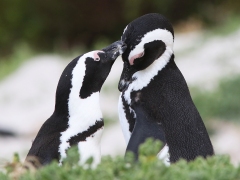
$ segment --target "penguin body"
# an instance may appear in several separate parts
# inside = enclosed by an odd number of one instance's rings
[[[99,163],[101,158],[100,149],[100,141],[104,125],[99,102],[99,94],[102,86],[107,77],[116,58],[125,50],[126,46],[120,41],[118,41],[99,51],[95,51],[89,52],[78,57],[71,61],[64,70],[61,76],[57,87],[56,94],[55,110],[50,118],[46,120],[40,129],[27,155],[26,162],[29,156],[33,156],[37,158],[42,165],[48,164],[53,160],[57,160],[61,164],[62,160],[66,157],[66,153],[67,149],[74,145],[78,145],[78,150],[80,154],[80,164],[83,164],[88,158],[93,157],[94,161],[93,166]]]
[[[127,44],[127,48],[122,57],[124,64],[122,74],[119,83],[119,89],[121,93],[119,100],[119,117],[127,144],[128,142],[127,151],[132,151],[137,155],[138,147],[146,138],[151,137],[163,141],[164,149],[168,150],[170,163],[175,162],[181,158],[188,160],[192,160],[199,156],[207,157],[214,154],[212,145],[203,122],[192,100],[188,87],[184,78],[174,61],[173,45],[174,39],[174,34],[173,29],[169,21],[161,15],[152,13],[138,18],[132,22],[125,29],[121,40]],[[145,129],[145,135],[140,140],[134,134],[141,129]],[[151,131],[154,124],[158,131],[155,130]],[[138,123],[138,121],[142,122],[145,121],[145,123]],[[160,153],[159,157],[164,156]]]

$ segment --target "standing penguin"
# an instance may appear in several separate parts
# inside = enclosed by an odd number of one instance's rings
[[[189,161],[194,159],[198,156],[208,157],[214,154],[213,148],[204,124],[192,100],[188,87],[184,78],[174,61],[173,42],[174,44],[174,32],[171,23],[163,16],[159,14],[151,13],[138,18],[131,22],[125,29],[122,36],[122,41],[127,44],[127,49],[122,55],[124,65],[118,87],[121,92],[119,100],[119,118],[127,145],[127,151],[132,151],[137,157],[139,145],[145,141],[149,136],[160,140],[165,144],[160,153],[160,157],[164,156],[161,152],[167,152],[169,159],[165,159],[166,161],[175,162],[181,158],[185,159]]]
[[[71,61],[64,70],[60,78],[57,88],[56,93],[55,110],[49,119],[47,119],[40,129],[27,155],[26,161],[28,161],[28,157],[35,156],[42,165],[49,164],[52,160],[57,160],[61,165],[62,159],[66,157],[66,150],[72,146],[77,144],[80,155],[80,164],[84,163],[88,158],[93,157],[94,161],[93,166],[99,163],[101,158],[100,149],[100,141],[104,125],[99,102],[99,94],[102,86],[107,77],[116,58],[126,50],[126,46],[122,41],[118,41],[101,50],[89,52],[78,57]]]

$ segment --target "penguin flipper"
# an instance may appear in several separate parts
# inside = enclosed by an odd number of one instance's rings
[[[138,152],[139,146],[143,143],[144,143],[147,138],[152,138],[155,140],[160,140],[163,144],[164,147],[165,143],[166,143],[165,134],[162,127],[157,123],[157,121],[152,118],[145,110],[142,106],[143,105],[138,105],[133,107],[136,114],[136,122],[127,147],[126,152],[128,152],[129,151],[134,153],[136,159],[138,159]]]

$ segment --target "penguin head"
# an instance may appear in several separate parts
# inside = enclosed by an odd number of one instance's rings
[[[99,51],[93,51],[88,53],[83,56],[87,57],[85,59],[85,66],[86,66],[85,70],[85,74],[83,79],[82,86],[80,92],[80,98],[84,99],[91,95],[91,94],[100,90],[107,77],[116,58],[124,52],[126,48],[126,44],[121,41],[117,41]]]
[[[122,35],[121,40],[127,44],[126,51],[122,54],[122,58],[124,63],[124,65],[118,88],[121,91],[128,85],[131,80],[132,75],[136,72],[144,70],[148,68],[154,61],[158,60],[163,55],[165,51],[169,51],[173,53],[174,32],[171,23],[163,16],[159,14],[155,13],[150,13],[152,14],[147,14],[136,19],[127,25]]]
[[[78,101],[82,99],[86,99],[96,92],[100,92],[102,86],[107,77],[116,58],[124,52],[126,48],[126,44],[121,41],[117,41],[106,47],[101,50],[92,51],[77,57],[70,62],[64,70],[60,78],[57,88],[56,93],[55,108],[55,112],[63,114],[68,114],[69,112],[70,101]],[[74,108],[75,104],[76,103],[72,103]]]

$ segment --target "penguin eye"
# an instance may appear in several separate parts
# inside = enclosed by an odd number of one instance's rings
[[[144,50],[139,56],[138,58],[139,58],[143,57],[145,53],[144,54]]]
[[[140,58],[144,56],[144,51],[131,57],[129,61],[130,65],[133,65],[135,60]]]
[[[99,51],[95,51],[93,55],[94,62],[95,61],[100,61],[100,56],[98,55]]]
[[[110,51],[115,51],[113,52],[118,51],[118,48],[116,47],[112,47]]]

